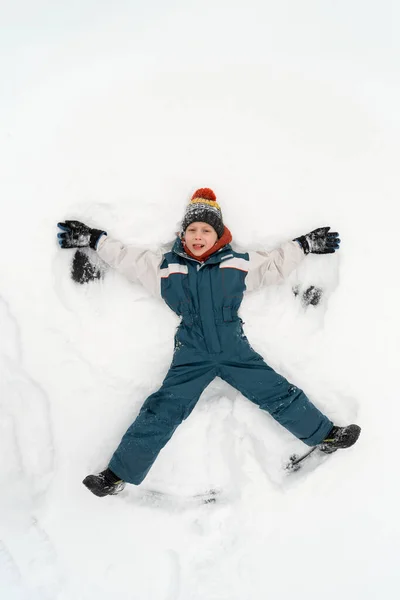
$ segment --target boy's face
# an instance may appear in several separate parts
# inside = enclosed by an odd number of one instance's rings
[[[212,226],[203,222],[193,222],[186,229],[184,237],[186,245],[193,254],[197,256],[200,256],[212,248],[218,240],[218,235]]]

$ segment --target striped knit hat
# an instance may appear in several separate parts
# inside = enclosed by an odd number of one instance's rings
[[[221,210],[219,205],[216,201],[216,197],[213,191],[208,188],[200,188],[194,193],[190,202],[186,209],[184,217],[181,226],[181,232],[183,235],[189,225],[194,222],[203,222],[207,223],[213,227],[217,233],[219,239],[221,238],[224,232],[224,227]]]

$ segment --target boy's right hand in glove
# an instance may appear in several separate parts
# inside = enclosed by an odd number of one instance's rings
[[[293,241],[297,241],[301,246],[305,254],[312,253],[320,254],[333,253],[339,249],[340,240],[338,232],[329,232],[330,227],[323,227],[314,230],[307,234],[294,239]]]
[[[63,231],[57,234],[59,244],[61,248],[74,248],[91,247],[92,249],[96,249],[96,245],[99,239],[103,234],[107,235],[106,231],[90,228],[81,222],[73,220],[67,220],[64,222],[58,223],[58,227]]]

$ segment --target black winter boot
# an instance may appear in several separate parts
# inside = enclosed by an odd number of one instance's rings
[[[123,490],[125,486],[125,482],[116,476],[110,469],[107,469],[95,475],[90,475],[85,478],[82,483],[94,494],[99,497],[103,497],[107,495],[113,495],[117,494]]]
[[[357,441],[361,431],[361,428],[357,425],[353,424],[345,427],[340,427],[334,426],[325,439],[319,445],[319,449],[327,454],[335,452],[338,449],[344,449],[352,446]]]

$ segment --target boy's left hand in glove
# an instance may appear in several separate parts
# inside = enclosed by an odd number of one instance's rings
[[[336,232],[329,232],[330,227],[321,227],[307,234],[294,239],[293,241],[297,241],[301,246],[305,254],[311,253],[320,254],[333,253],[339,249],[340,241],[339,234]]]
[[[73,220],[67,220],[64,222],[58,223],[58,227],[63,231],[57,234],[59,244],[61,248],[75,248],[90,247],[95,250],[97,242],[102,234],[106,234],[106,232],[101,230],[91,228],[81,222]]]

